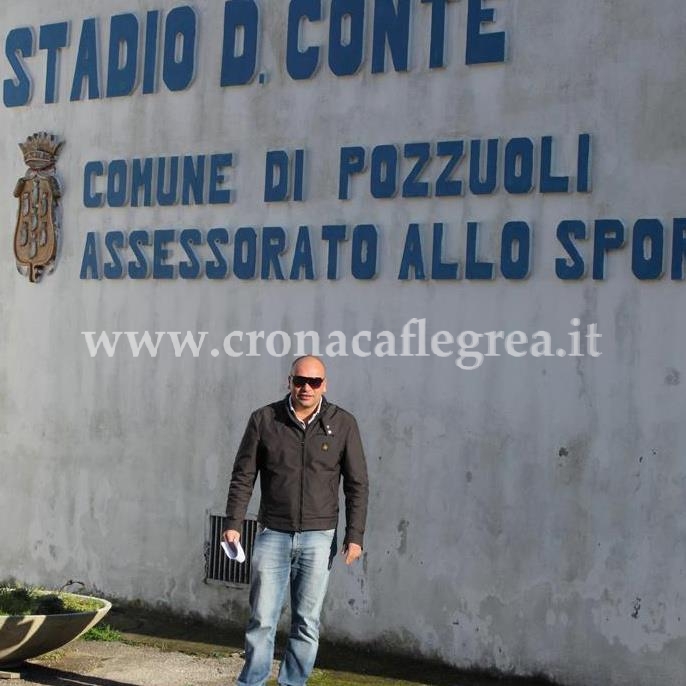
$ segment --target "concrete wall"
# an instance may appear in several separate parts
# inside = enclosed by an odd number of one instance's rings
[[[33,82],[31,100],[20,107],[0,106],[0,213],[5,227],[0,270],[0,457],[2,464],[2,575],[57,586],[74,577],[104,592],[242,622],[247,592],[203,583],[205,512],[223,508],[233,456],[250,410],[282,395],[291,357],[209,355],[230,331],[344,331],[399,332],[410,318],[426,319],[427,336],[442,331],[550,331],[554,350],[570,346],[570,333],[597,323],[599,357],[508,357],[486,357],[479,369],[465,371],[449,356],[329,357],[329,396],[359,418],[369,461],[371,496],[364,564],[335,568],[323,617],[327,638],[374,643],[466,667],[492,668],[521,674],[542,673],[569,685],[674,685],[686,674],[684,384],[683,282],[672,277],[673,220],[685,216],[683,182],[686,54],[683,49],[686,13],[680,0],[635,0],[492,0],[496,20],[479,30],[506,33],[505,61],[466,65],[468,0],[447,4],[444,68],[428,68],[431,7],[413,0],[409,70],[372,73],[372,4],[367,0],[365,56],[358,73],[343,78],[332,74],[323,48],[319,70],[309,79],[294,81],[286,71],[287,2],[261,1],[258,64],[249,85],[220,87],[224,4],[205,0],[190,3],[197,18],[195,80],[185,89],[100,99],[69,100],[83,19],[99,17],[101,90],[105,89],[110,16],[159,10],[165,18],[175,2],[4,1],[0,16],[3,45],[12,29],[49,24],[70,21],[69,45],[59,51],[57,103],[45,103],[46,50],[24,59]],[[288,237],[287,272],[300,225],[309,225],[317,271],[316,279],[105,279],[79,278],[89,231],[101,244],[110,230],[224,228],[282,226]],[[538,172],[531,193],[508,193],[501,175],[498,191],[442,198],[371,198],[368,172],[353,177],[350,200],[338,199],[340,147],[427,142],[500,138],[501,150],[512,137],[531,137],[539,168],[542,136],[553,136],[553,173],[570,176],[570,192],[541,193]],[[227,177],[234,196],[229,204],[84,208],[84,167],[88,161],[226,153],[235,156]],[[11,243],[17,208],[11,189],[26,169],[16,143],[43,129],[66,140],[57,168],[64,187],[62,244],[55,272],[36,285],[16,273]],[[176,358],[168,345],[154,358],[120,351],[91,358],[81,331],[209,331],[201,356]],[[352,275],[351,240],[341,245],[339,279],[326,279],[327,245],[319,237],[324,224],[374,224],[379,235],[378,274],[369,281]],[[418,222],[430,264],[432,223],[444,222],[443,260],[459,262],[459,279],[397,279],[409,223]],[[306,150],[303,202],[265,203],[263,195],[265,153],[273,149]],[[656,218],[664,228],[664,277],[640,281],[632,272],[632,238],[639,218]],[[532,229],[530,276],[505,280],[498,265],[503,225],[517,219]],[[574,241],[586,264],[585,276],[564,281],[555,273],[555,259],[568,256],[555,234],[560,221],[584,221],[589,238]],[[591,277],[596,219],[621,219],[626,244],[608,255],[602,280]],[[480,222],[479,258],[496,262],[495,279],[465,279],[468,221]],[[591,134],[591,192],[576,192],[578,135]],[[323,0],[323,22],[304,22],[301,45],[327,45],[330,2]],[[435,183],[446,159],[433,160],[423,176]],[[2,50],[0,80],[15,74]],[[468,186],[468,157],[454,175]],[[177,245],[169,263],[186,259]]]

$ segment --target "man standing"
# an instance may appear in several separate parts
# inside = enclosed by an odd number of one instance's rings
[[[319,620],[336,546],[339,483],[342,476],[346,514],[346,526],[343,554],[348,565],[361,557],[367,509],[368,487],[366,463],[358,428],[354,416],[324,398],[327,387],[325,366],[318,357],[306,356],[294,360],[289,378],[289,395],[252,413],[236,456],[227,502],[228,525],[222,536],[230,545],[240,539],[240,530],[258,473],[260,477],[261,497],[258,519],[261,525],[254,544],[250,598],[251,616],[246,632],[245,664],[237,682],[238,686],[264,686],[269,675],[273,658],[274,638],[287,587],[290,579],[291,626],[287,645],[278,676],[278,683],[283,686],[303,686],[313,669],[318,647]]]

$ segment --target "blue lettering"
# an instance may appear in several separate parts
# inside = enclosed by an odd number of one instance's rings
[[[290,280],[300,280],[302,271],[304,268],[306,281],[315,279],[312,251],[308,226],[300,226],[298,232],[290,275]]]
[[[151,245],[149,232],[144,230],[135,230],[129,234],[129,245],[131,250],[134,254],[135,260],[128,262],[128,274],[130,278],[137,280],[146,279],[149,273],[149,265],[146,256],[140,246],[147,246]]]
[[[431,157],[430,143],[426,142],[420,143],[409,143],[404,146],[404,156],[406,159],[411,158],[417,158],[417,162],[405,180],[402,187],[402,197],[429,197],[430,193],[430,187],[429,183],[425,181],[421,182],[418,180],[428,164]]]
[[[294,174],[293,201],[303,201],[304,167],[304,150],[299,149],[295,151]]]
[[[530,270],[530,256],[531,246],[530,227],[523,221],[513,221],[505,224],[501,238],[501,273],[506,279],[519,280],[526,279]],[[515,256],[515,245],[517,254]]]
[[[319,48],[312,46],[304,50],[300,50],[299,42],[300,27],[304,17],[311,21],[321,21],[321,0],[292,0],[289,8],[287,36],[287,55],[286,64],[289,75],[295,80],[308,79],[317,71],[319,60]]]
[[[153,162],[152,158],[146,158],[142,160],[135,157],[132,161],[132,174],[131,205],[138,208],[140,191],[142,189],[144,193],[144,206],[148,207],[152,205],[152,182]]]
[[[507,191],[513,194],[525,194],[531,192],[533,185],[534,147],[530,138],[513,138],[506,144],[505,155],[504,184]]]
[[[322,240],[328,241],[327,280],[338,280],[338,251],[339,243],[344,242],[347,238],[347,227],[344,225],[324,225],[322,228]]]
[[[442,262],[442,250],[444,231],[444,227],[442,223],[434,223],[433,230],[432,263],[431,278],[438,280],[453,280],[458,278],[458,262]]]
[[[584,222],[579,220],[564,220],[558,225],[557,232],[557,239],[565,250],[571,260],[571,264],[564,258],[557,258],[555,261],[555,267],[556,275],[559,279],[566,280],[577,280],[583,278],[585,271],[585,266],[583,258],[576,248],[572,240],[573,239],[585,240],[587,237],[586,226]]]
[[[215,258],[212,262],[209,260],[205,262],[205,273],[209,279],[216,279],[220,280],[226,277],[228,270],[228,266],[225,258],[218,245],[227,245],[229,241],[228,231],[223,228],[214,228],[209,231],[207,235],[207,243]]]
[[[464,153],[464,142],[460,140],[458,141],[442,141],[437,144],[437,156],[442,157],[451,156],[436,182],[436,197],[453,197],[462,195],[462,181],[450,179],[454,171],[458,167]]]
[[[98,235],[94,232],[87,232],[80,273],[80,280],[91,279],[99,279],[98,240],[97,242]]]
[[[182,205],[191,205],[191,191],[193,196],[193,203],[198,204],[203,204],[203,195],[205,171],[205,155],[200,155],[195,158],[191,156],[185,156],[183,162],[182,195]]]
[[[60,49],[68,46],[68,40],[69,22],[62,22],[53,24],[44,25],[40,27],[39,49],[47,51],[45,93],[45,103],[49,104],[57,102],[58,82],[57,77],[58,55]]]
[[[393,0],[376,0],[374,8],[374,18],[372,56],[372,73],[385,72],[385,64],[386,42],[388,42],[395,71],[408,71],[408,62],[410,7],[410,0],[397,0],[397,11]]]
[[[225,182],[226,178],[223,173],[223,169],[232,166],[232,153],[224,153],[222,154],[215,154],[210,157],[210,177],[209,204],[229,204],[231,201],[231,193],[230,189],[221,189],[219,186]]]
[[[478,250],[479,226],[478,222],[468,222],[468,228],[466,252],[466,260],[465,273],[466,279],[473,280],[489,280],[493,278],[493,263],[483,261],[479,261],[477,256]]]
[[[664,229],[660,221],[656,219],[639,219],[634,226],[632,240],[632,271],[639,280],[655,280],[662,277],[664,270]],[[650,243],[650,256],[646,257],[645,251],[646,243]]]
[[[397,192],[397,176],[398,154],[396,146],[392,145],[379,145],[374,148],[372,152],[370,172],[371,177],[370,181],[371,193],[374,198],[390,198],[395,196]]]
[[[32,81],[24,66],[21,57],[31,57],[34,53],[34,37],[31,28],[12,29],[7,35],[6,44],[6,57],[16,76],[16,80],[6,79],[3,83],[3,101],[6,107],[14,107],[26,105],[31,100]]]
[[[151,94],[156,91],[157,57],[157,50],[159,18],[159,11],[155,10],[148,12],[146,16],[146,25],[145,48],[143,72],[143,87],[142,92],[145,94]]]
[[[420,230],[418,224],[413,223],[409,225],[405,240],[402,258],[398,276],[398,280],[409,280],[409,273],[411,267],[414,272],[414,280],[425,280],[425,273]]]
[[[541,193],[567,193],[569,189],[569,176],[554,176],[552,173],[553,147],[553,140],[552,136],[543,136],[542,140],[540,182],[539,189]]]
[[[495,19],[495,9],[483,9],[483,0],[469,0],[468,9],[468,21],[466,51],[466,65],[505,62],[505,32],[481,33],[481,26],[486,23],[493,23]]]
[[[178,157],[170,157],[170,167],[168,183],[168,188],[165,190],[165,183],[167,158],[159,157],[157,167],[157,203],[161,206],[171,206],[175,204],[177,200],[178,188],[178,179],[179,161]]]
[[[671,277],[674,280],[683,280],[684,276],[683,264],[686,253],[686,218],[675,218],[673,224],[672,258]]]
[[[374,225],[363,224],[355,227],[353,231],[352,244],[351,272],[354,278],[363,280],[372,279],[376,274],[378,235]]]
[[[172,229],[160,229],[154,231],[153,244],[153,279],[173,279],[175,275],[174,266],[165,263],[171,253],[166,247],[167,244],[176,240],[176,232]]]
[[[331,72],[338,76],[347,76],[356,74],[361,67],[364,50],[364,17],[365,11],[364,0],[332,0],[330,12],[329,29],[329,46],[328,61]],[[349,22],[350,27],[349,40],[344,39],[344,32],[343,25],[344,21]]]
[[[429,68],[439,68],[444,66],[444,55],[446,7],[448,0],[422,0],[422,3],[431,3],[431,23]]]
[[[126,244],[126,239],[123,231],[111,231],[106,233],[105,238],[105,244],[111,258],[112,262],[106,262],[103,267],[103,274],[105,279],[119,279],[123,277],[124,273],[123,263],[118,253],[118,249],[123,249]]]
[[[363,171],[365,167],[365,149],[358,146],[346,147],[341,148],[340,156],[339,179],[339,199],[349,199],[349,182],[350,176],[354,173],[359,173]]]
[[[111,18],[109,44],[107,87],[107,97],[116,97],[129,95],[133,92],[136,81],[138,53],[138,39],[139,25],[137,17],[129,12],[121,15],[116,15]],[[125,55],[125,63],[120,66],[122,51]]]
[[[94,184],[94,177],[104,175],[104,164],[99,161],[89,161],[84,167],[84,193],[83,198],[84,206],[88,208],[94,208],[101,207],[103,203],[103,194],[93,190]]]
[[[470,146],[470,179],[469,184],[471,192],[476,195],[484,195],[491,194],[496,190],[497,184],[497,171],[498,151],[499,143],[498,139],[488,139],[487,145],[486,178],[481,180],[481,140],[472,140]]]
[[[186,229],[180,232],[179,241],[181,246],[190,260],[188,261],[181,261],[178,268],[179,276],[183,279],[195,279],[199,277],[200,273],[200,262],[192,246],[202,245],[202,235],[200,231],[196,229]]]
[[[591,191],[591,177],[590,170],[591,148],[591,136],[588,134],[579,134],[578,154],[577,191],[581,193],[583,192],[587,193]]]
[[[170,91],[180,91],[186,89],[193,80],[195,71],[196,31],[197,18],[194,9],[189,6],[179,6],[169,12],[165,25],[164,57],[163,66],[163,80]],[[177,44],[180,37],[182,45],[180,60],[176,62]]]
[[[273,266],[275,279],[283,280],[284,278],[279,256],[285,252],[286,244],[286,234],[283,228],[274,226],[275,227],[264,227],[262,233],[262,253],[261,278],[265,280],[271,278],[271,271]]]
[[[81,100],[83,96],[83,82],[87,80],[88,88],[88,99],[100,99],[99,72],[97,42],[97,21],[94,17],[83,21],[76,63],[72,85],[70,100],[75,101]]]
[[[266,157],[264,199],[265,202],[278,202],[288,200],[289,170],[289,158],[287,152],[280,150],[268,151]]]
[[[127,165],[125,160],[114,160],[109,163],[108,168],[107,193],[107,204],[111,207],[123,207],[127,201]]]
[[[237,230],[234,239],[234,273],[237,278],[242,279],[250,279],[254,278],[256,273],[257,253],[257,238],[255,230],[251,227],[242,227]]]
[[[592,276],[593,280],[603,280],[605,277],[605,258],[607,253],[611,250],[616,250],[623,246],[624,242],[624,226],[620,220],[610,219],[606,220],[598,220],[595,222],[593,263]]]
[[[259,17],[257,6],[253,0],[228,0],[225,4],[223,49],[222,53],[221,82],[221,87],[247,84],[252,80],[256,68],[257,52],[258,23]],[[242,54],[237,54],[237,36],[239,27],[243,32],[243,50]]]

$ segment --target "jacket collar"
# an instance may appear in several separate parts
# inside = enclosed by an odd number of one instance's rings
[[[312,422],[306,426],[308,427],[312,424],[319,422],[326,433],[329,433],[330,428],[326,421],[330,412],[334,406],[328,402],[325,396],[322,396],[321,403],[318,413]],[[293,421],[301,428],[302,428],[301,424],[291,409],[290,394],[289,392],[282,401],[285,413],[289,416],[289,418]]]

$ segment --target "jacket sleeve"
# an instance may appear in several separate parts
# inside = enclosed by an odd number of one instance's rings
[[[355,419],[351,418],[351,424],[347,435],[344,458],[342,464],[343,488],[345,497],[346,519],[346,530],[344,544],[355,543],[362,547],[364,536],[367,512],[368,496],[368,479],[366,461],[358,427]]]
[[[249,421],[239,447],[234,463],[232,475],[228,493],[226,511],[228,519],[227,528],[240,531],[252,493],[258,470],[257,466],[259,439],[259,428],[254,412]]]

